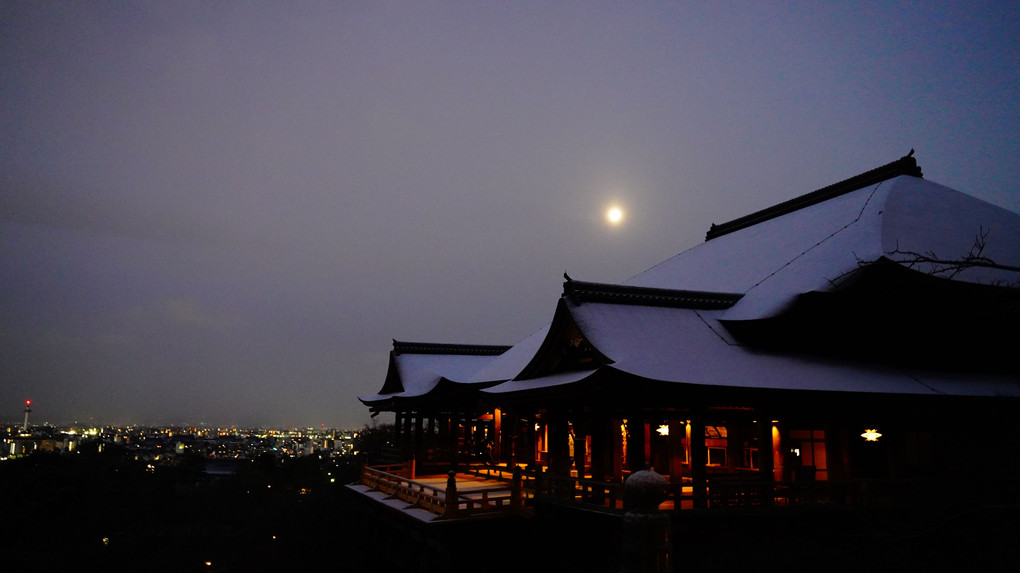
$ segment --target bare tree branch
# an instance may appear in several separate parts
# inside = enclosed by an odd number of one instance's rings
[[[990,229],[980,228],[968,253],[958,258],[942,258],[932,251],[921,253],[913,251],[904,251],[899,249],[899,245],[889,253],[890,259],[911,269],[921,270],[925,268],[928,275],[952,279],[965,270],[972,268],[984,268],[1020,272],[1020,267],[998,263],[984,255]],[[846,272],[828,281],[833,287],[875,262],[863,260],[855,255],[857,262],[857,268]],[[1011,283],[999,283],[998,286],[1020,286],[1020,279]]]

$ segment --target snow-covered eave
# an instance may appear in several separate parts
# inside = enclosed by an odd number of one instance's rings
[[[918,364],[913,366],[847,356],[839,357],[786,351],[779,352],[745,346],[727,337],[719,321],[720,311],[635,307],[605,304],[586,304],[574,309],[578,326],[589,341],[614,362],[600,367],[600,371],[610,375],[614,372],[670,384],[774,390],[813,391],[842,391],[872,394],[932,394],[990,396],[1020,394],[1020,379],[1009,373],[981,370],[981,364],[974,364],[975,369],[944,372]],[[533,386],[549,386],[548,381],[531,381]]]
[[[516,379],[501,383],[486,389],[481,390],[481,394],[495,396],[517,396],[527,393],[565,387],[590,380],[600,369],[585,370],[562,372],[534,378]]]
[[[830,378],[827,382],[791,383],[779,376],[760,378],[734,378],[720,377],[714,380],[690,380],[650,378],[625,367],[605,365],[593,370],[560,373],[532,379],[510,381],[482,390],[481,395],[497,398],[523,399],[573,391],[585,384],[596,382],[635,380],[660,386],[664,389],[674,388],[678,391],[702,394],[717,391],[777,392],[781,394],[796,393],[836,396],[845,395],[868,396],[915,396],[1020,399],[1020,381],[1007,375],[975,374],[955,376],[935,371],[901,371],[864,365],[844,365],[838,366],[843,370],[838,377]],[[823,374],[834,366],[816,365],[785,371],[786,375],[796,371],[806,374]],[[627,383],[617,388],[625,391],[635,388]],[[619,400],[628,400],[631,396],[620,396]]]
[[[501,382],[502,381],[462,381],[440,376],[428,385],[420,387],[415,391],[408,391],[385,394],[376,394],[358,397],[362,402],[379,401],[406,400],[445,395],[461,392],[469,392],[477,389],[486,388]]]

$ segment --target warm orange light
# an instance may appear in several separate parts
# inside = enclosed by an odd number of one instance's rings
[[[876,442],[883,435],[876,430],[878,429],[868,429],[860,435],[867,441],[872,442]]]
[[[665,424],[661,424],[656,430],[659,435],[664,436],[668,436],[669,434],[669,426]]]

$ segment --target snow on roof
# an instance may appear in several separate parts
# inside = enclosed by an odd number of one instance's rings
[[[997,263],[998,269],[979,266],[961,271],[953,279],[988,284],[1018,284],[1020,274],[1020,216],[941,185],[909,175],[902,175],[758,220],[752,225],[729,229],[625,282],[626,286],[693,291],[745,294],[729,309],[712,310],[598,301],[567,305],[573,321],[596,350],[612,362],[610,368],[647,379],[686,384],[799,390],[976,396],[1020,396],[1020,383],[1014,377],[996,374],[956,374],[821,357],[763,352],[738,344],[718,321],[756,319],[780,314],[799,294],[832,290],[834,282],[868,262],[886,258],[927,273],[933,270],[916,264],[917,253],[951,260],[965,257],[982,237],[985,243],[981,255]],[[593,374],[592,370],[578,373],[560,373],[528,380],[515,380],[487,389],[486,393],[505,393],[578,381]],[[543,343],[537,334],[510,352],[519,366],[518,356],[533,356]]]
[[[548,333],[550,325],[549,323],[504,353],[471,374],[471,380],[478,383],[510,380],[516,376],[526,367],[540,347]]]
[[[796,296],[806,292],[831,290],[831,282],[857,269],[860,262],[872,262],[883,256],[900,262],[912,259],[908,253],[933,253],[945,259],[966,256],[983,230],[988,232],[985,254],[999,264],[1020,267],[1020,215],[979,200],[930,181],[903,175],[719,236],[675,256],[626,281],[627,285],[746,294],[726,315],[727,320],[741,320],[773,316],[783,311]],[[1015,283],[1020,279],[1018,271],[974,267],[955,276],[956,280]]]
[[[865,264],[884,258],[939,277],[938,268],[918,263],[925,257],[952,260],[977,253],[995,265],[977,265],[955,274],[954,280],[990,284],[1020,284],[1020,215],[910,174],[884,178],[868,173],[863,186],[837,184],[710,230],[708,240],[653,267],[625,282],[625,286],[707,293],[738,293],[744,295],[729,308],[654,306],[621,295],[620,301],[577,298],[564,288],[569,305],[559,305],[557,312],[568,312],[582,334],[610,363],[595,370],[559,372],[530,379],[516,379],[552,335],[549,324],[499,356],[398,355],[395,360],[406,397],[426,395],[444,378],[467,385],[507,381],[482,390],[490,394],[532,390],[583,381],[603,370],[615,370],[646,379],[683,384],[792,390],[974,396],[1020,396],[1020,380],[1006,375],[924,371],[834,358],[764,352],[738,344],[719,321],[758,319],[778,315],[803,293],[831,290],[840,279]]]
[[[737,293],[745,293],[801,256],[808,250],[830,239],[835,232],[856,222],[876,186],[862,190],[780,217],[704,242],[665,261],[626,281],[626,285],[684,290]],[[792,217],[800,221],[793,229],[788,224]],[[856,260],[851,252],[847,261],[852,264]]]
[[[1016,284],[1020,281],[1020,215],[933,182],[904,177],[890,192],[885,201],[882,234],[882,250],[890,259],[902,261],[910,257],[904,253],[934,254],[943,259],[961,259],[967,255],[980,239],[984,244],[982,256],[1002,266],[1009,266],[1015,270],[972,266],[955,276],[953,280],[987,284],[1001,283]],[[925,273],[931,270],[922,265],[918,269]]]
[[[375,402],[395,397],[408,398],[427,395],[431,391],[444,379],[457,383],[466,384],[476,382],[472,374],[498,357],[494,355],[453,353],[445,354],[432,352],[426,353],[407,353],[393,354],[393,359],[403,390],[399,392],[381,393],[358,397],[363,402]]]
[[[942,394],[968,396],[1020,395],[1020,381],[1006,375],[932,372],[821,357],[760,352],[735,343],[715,320],[726,311],[713,311],[614,304],[585,303],[570,308],[571,315],[587,340],[600,352],[612,361],[611,368],[650,380],[699,385],[794,390],[911,394]]]
[[[501,394],[554,387],[582,381],[596,373],[597,369],[590,370],[563,372],[542,377],[520,380],[514,380],[505,382],[486,389],[482,390],[483,393],[492,394]]]

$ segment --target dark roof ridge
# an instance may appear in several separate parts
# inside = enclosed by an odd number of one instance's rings
[[[726,293],[682,290],[615,284],[609,284],[569,280],[563,283],[564,296],[579,304],[585,302],[594,302],[648,306],[655,306],[709,310],[724,309],[732,307],[743,295],[738,293]]]
[[[895,161],[836,183],[795,198],[721,224],[712,224],[706,235],[706,241],[821,202],[901,175],[906,175],[922,178],[923,174],[915,159],[911,150],[909,154]]]
[[[394,355],[407,354],[440,354],[463,355],[487,355],[492,356],[499,355],[510,349],[512,346],[501,345],[456,344],[397,341],[393,339],[393,351]]]

